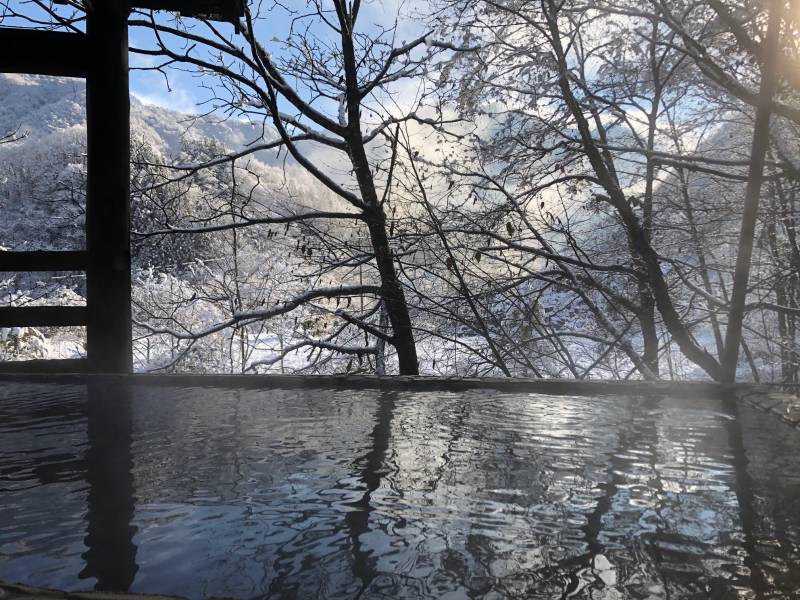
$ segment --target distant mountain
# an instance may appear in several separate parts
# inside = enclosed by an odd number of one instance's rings
[[[85,89],[83,80],[27,75],[0,74],[0,135],[16,131],[25,138],[0,147],[0,247],[19,250],[79,248],[83,246],[83,210],[85,190]],[[157,162],[183,164],[188,161],[186,148],[193,146],[228,151],[242,150],[249,145],[275,139],[275,131],[269,128],[235,119],[222,120],[213,116],[196,117],[140,102],[131,98],[131,140],[134,147],[144,144]],[[274,151],[257,152],[249,160],[247,169],[257,174],[260,182],[258,194],[262,206],[294,204],[328,207],[336,203],[330,193],[290,160]],[[201,193],[214,193],[205,188]]]
[[[40,138],[53,132],[85,124],[85,88],[83,80],[76,79],[28,75],[0,74],[0,130],[6,131],[18,129],[35,138]],[[223,120],[212,116],[196,117],[156,106],[142,103],[133,95],[131,101],[131,123],[132,137],[147,140],[160,152],[166,156],[179,154],[186,140],[207,138],[222,142],[230,150],[239,150],[250,144],[273,140],[277,137],[273,129],[234,119]],[[255,156],[262,164],[277,166],[284,162],[275,160],[276,152],[258,152]]]

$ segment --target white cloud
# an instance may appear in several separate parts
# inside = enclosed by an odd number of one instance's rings
[[[181,88],[173,88],[171,91],[166,89],[162,90],[156,90],[144,91],[140,89],[131,89],[131,96],[143,104],[148,105],[157,106],[184,113],[198,113],[196,101],[189,92]]]

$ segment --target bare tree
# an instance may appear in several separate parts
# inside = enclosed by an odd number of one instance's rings
[[[23,139],[28,135],[25,133],[20,133],[19,127],[15,130],[9,132],[5,134],[0,134],[0,144],[9,144]]]
[[[270,16],[249,10],[238,25],[241,35],[226,34],[209,21],[193,27],[181,21],[169,25],[145,14],[135,15],[129,24],[154,32],[153,48],[134,48],[133,52],[165,57],[159,69],[180,67],[193,69],[215,79],[208,84],[214,91],[214,111],[244,116],[271,126],[278,138],[250,147],[246,153],[272,148],[282,150],[351,208],[349,214],[326,215],[322,214],[294,215],[292,223],[336,216],[358,222],[367,230],[371,248],[370,262],[374,267],[392,333],[384,332],[352,315],[338,315],[349,323],[395,346],[401,374],[414,374],[419,371],[411,319],[391,245],[385,211],[394,160],[385,133],[391,124],[413,121],[439,127],[445,124],[441,115],[423,119],[421,108],[428,94],[423,88],[409,108],[403,108],[393,89],[404,80],[419,78],[435,55],[447,45],[431,42],[429,33],[407,42],[395,44],[396,28],[386,29],[371,25],[364,31],[359,31],[359,18],[364,10],[360,2],[348,3],[336,0],[330,5],[312,0],[296,10],[289,10],[292,25],[284,41],[260,39],[258,22]],[[315,156],[312,147],[324,147],[334,165],[347,165],[347,176],[334,177],[324,160]],[[267,50],[268,42],[276,47],[272,53]]]
[[[591,299],[580,296],[590,289],[611,301],[613,318],[597,321],[645,377],[659,374],[659,352],[674,342],[688,359],[716,379],[726,378],[719,314],[727,312],[729,298],[715,303],[706,296],[723,297],[726,275],[712,288],[702,251],[687,264],[681,244],[685,227],[664,210],[677,178],[684,178],[683,199],[691,221],[694,200],[684,182],[689,172],[733,185],[755,180],[760,172],[758,157],[770,132],[763,117],[750,129],[762,138],[759,152],[744,154],[727,149],[728,156],[713,155],[711,146],[685,148],[684,137],[704,138],[717,117],[752,124],[748,104],[706,74],[709,57],[720,57],[737,32],[719,23],[713,5],[666,3],[655,1],[645,4],[629,2],[440,2],[440,7],[467,38],[481,40],[484,50],[474,57],[462,58],[453,67],[454,102],[467,114],[490,123],[491,138],[475,138],[473,159],[441,165],[452,176],[471,179],[486,210],[517,216],[505,236],[500,228],[471,227],[474,236],[485,232],[503,239],[503,248],[515,248],[514,233],[532,235],[537,247],[517,244],[516,267],[530,254],[562,267],[555,280],[567,277],[563,265],[585,269],[579,290],[572,286],[584,305],[597,315]],[[577,227],[582,207],[598,215],[590,220],[596,237],[601,225],[613,233],[600,246]],[[614,318],[631,322],[626,315],[635,315],[642,354],[622,335],[614,335]],[[684,275],[706,270],[704,307],[699,303],[696,288],[687,289]],[[710,318],[717,340],[716,357],[694,334]],[[785,157],[764,163],[772,178],[792,176],[792,162]],[[772,72],[755,62],[744,81],[773,81]],[[529,267],[530,274],[520,272],[517,280],[542,279],[543,270]],[[505,198],[506,205],[486,203],[486,191]],[[620,246],[607,248],[609,240],[627,246],[627,261]],[[550,212],[550,218],[531,223],[537,213]],[[703,24],[711,21],[714,37],[704,33]],[[786,102],[777,114],[790,114],[791,105]],[[726,244],[732,243],[732,230],[726,226]],[[759,26],[764,12],[756,11],[754,23]],[[779,65],[795,49],[784,49]],[[662,330],[668,345],[659,347]],[[611,264],[597,264],[603,254]],[[566,204],[559,208],[557,199],[567,197]],[[758,46],[759,60],[768,55]],[[695,248],[700,243],[695,222]],[[752,213],[743,222],[754,224]]]

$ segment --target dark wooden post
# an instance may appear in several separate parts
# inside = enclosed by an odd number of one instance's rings
[[[87,14],[87,31],[90,53],[86,89],[88,176],[86,214],[87,282],[88,325],[87,330],[87,354],[90,372],[129,373],[132,369],[131,282],[129,182],[130,178],[129,117],[127,3],[122,0],[95,1]]]
[[[86,251],[55,252],[51,251],[16,252],[0,251],[0,271],[87,270],[87,307],[0,307],[0,326],[87,326],[87,365],[73,360],[0,362],[0,371],[73,371],[86,369],[98,373],[128,373],[132,371],[130,218],[130,108],[128,82],[128,46],[127,17],[131,7],[179,12],[183,15],[230,21],[238,30],[240,17],[244,15],[244,0],[96,0],[88,5],[86,21],[86,34],[6,28],[0,29],[0,72],[38,74],[86,78],[86,93],[88,172],[86,212]]]

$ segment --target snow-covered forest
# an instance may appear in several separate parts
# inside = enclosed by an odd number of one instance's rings
[[[796,228],[800,182],[800,2],[793,0],[299,0],[290,3],[250,2],[242,21],[232,24],[135,10],[130,15],[132,66],[171,78],[190,72],[205,100],[189,115],[131,99],[134,367],[139,371],[357,373],[641,379],[727,379],[732,368],[740,380],[799,383],[800,249]],[[81,249],[86,178],[85,90],[80,80],[24,75],[0,75],[0,250]],[[86,287],[80,273],[0,274],[0,304],[83,304]],[[0,329],[0,360],[80,356],[85,350],[80,328]],[[81,30],[82,2],[0,0],[0,25]]]

